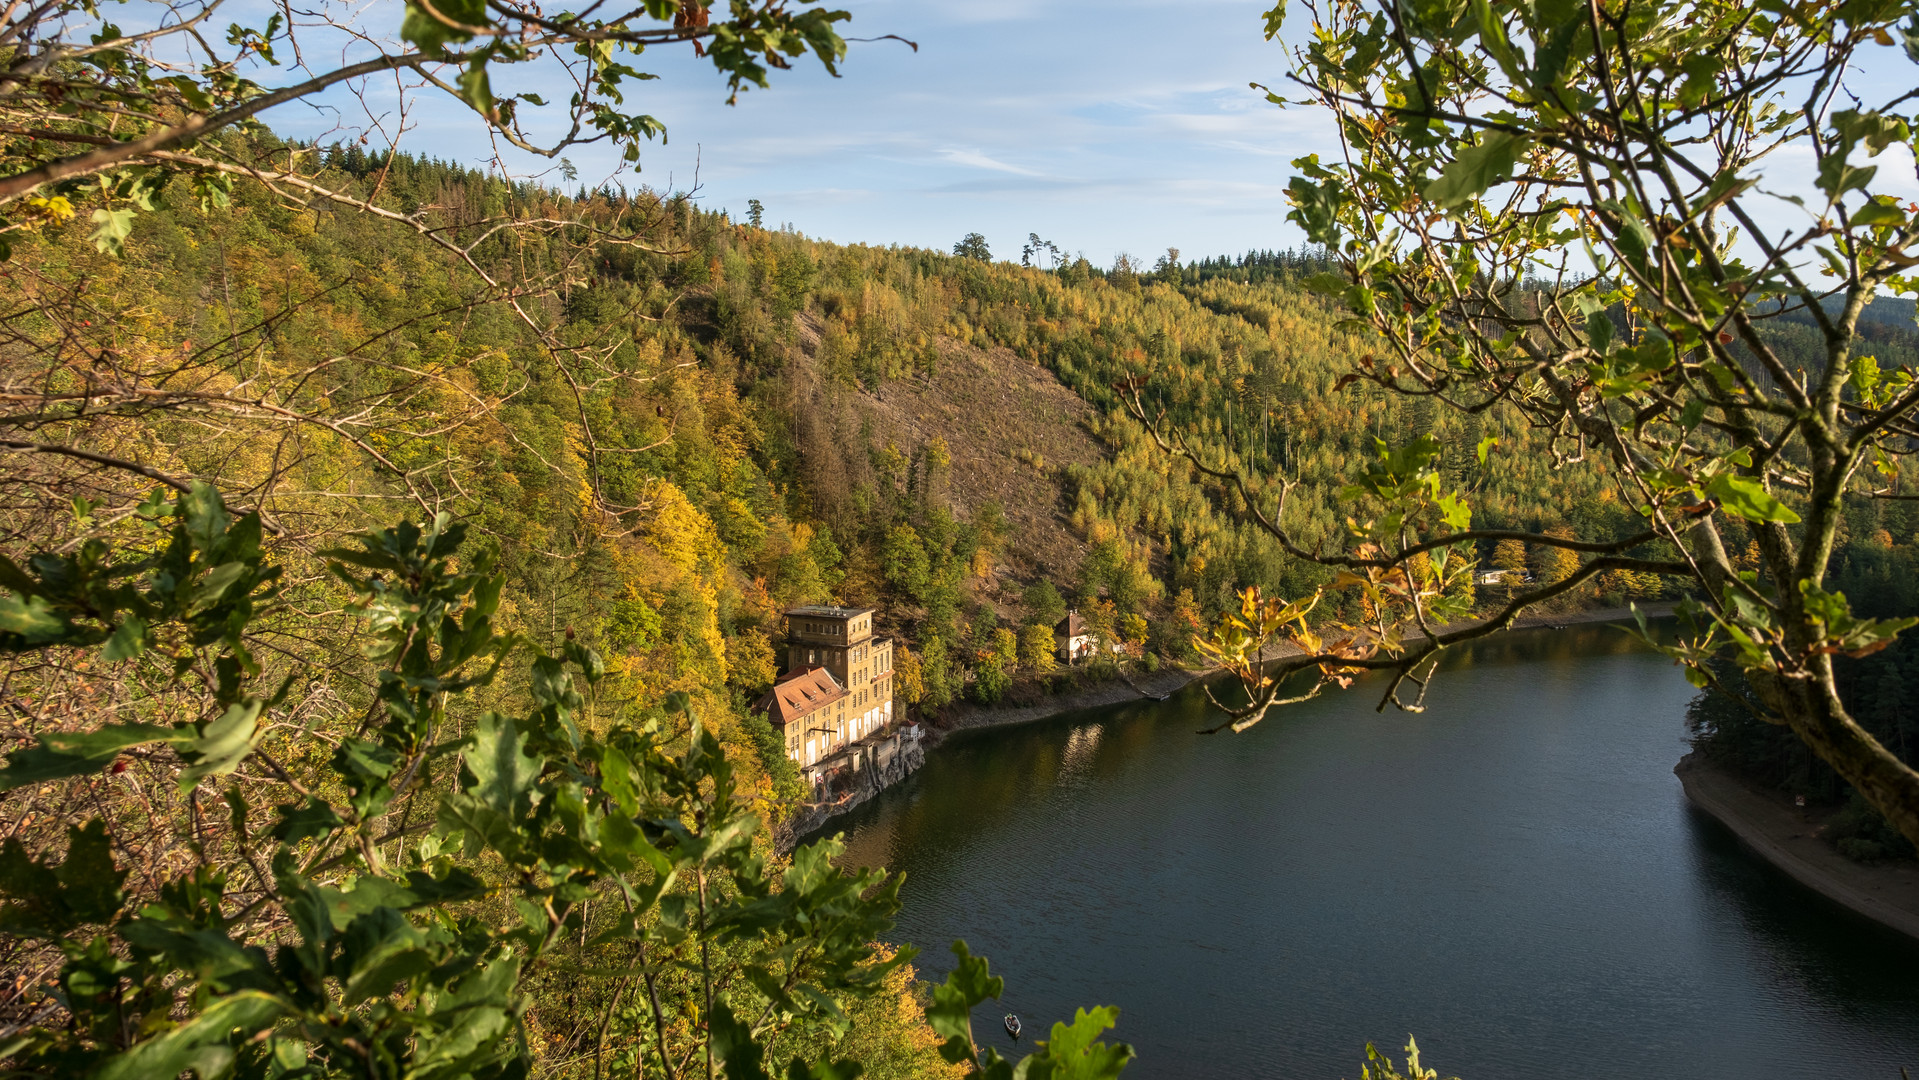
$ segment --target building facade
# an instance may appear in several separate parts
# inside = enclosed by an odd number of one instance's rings
[[[810,605],[787,610],[787,672],[762,701],[770,720],[781,728],[788,754],[803,767],[812,767],[887,726],[893,718],[893,642],[873,637],[873,609]],[[829,700],[828,684],[844,696]]]
[[[1055,623],[1054,634],[1057,657],[1067,664],[1077,663],[1094,652],[1094,642],[1086,623],[1076,610],[1069,610],[1064,618]]]
[[[753,707],[764,714],[780,733],[787,755],[802,766],[812,766],[820,760],[820,747],[830,744],[830,736],[846,728],[848,693],[825,668],[815,665],[786,673]]]

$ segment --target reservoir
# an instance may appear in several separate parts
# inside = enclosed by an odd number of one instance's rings
[[[1010,1056],[1022,1053],[998,1029],[1001,1012],[1019,1013],[1031,1040],[1081,1006],[1118,1005],[1117,1037],[1140,1051],[1127,1077],[1357,1078],[1367,1041],[1395,1053],[1415,1034],[1427,1065],[1468,1080],[1616,1077],[1899,1078],[1902,1065],[1919,1077],[1919,946],[1850,915],[1772,870],[1687,803],[1671,768],[1685,751],[1684,707],[1693,694],[1678,669],[1611,626],[1508,632],[1451,657],[1420,715],[1372,711],[1385,684],[1376,680],[1274,714],[1243,735],[1195,735],[1216,720],[1197,686],[1162,702],[1143,702],[954,736],[910,779],[831,827],[847,832],[849,860],[907,872],[896,940],[919,944],[921,977],[938,981],[951,966],[950,940],[962,937],[1008,981],[1006,998],[975,1011],[975,1032]]]

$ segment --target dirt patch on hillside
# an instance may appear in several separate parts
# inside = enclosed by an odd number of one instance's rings
[[[944,337],[938,341],[939,363],[933,377],[889,380],[873,392],[824,380],[812,358],[819,331],[811,316],[803,316],[791,391],[804,432],[800,448],[817,497],[826,503],[854,499],[859,488],[905,482],[886,468],[888,448],[909,459],[939,436],[947,445],[951,464],[936,476],[929,494],[963,520],[971,520],[982,504],[996,501],[1008,521],[1007,544],[988,594],[1043,576],[1064,587],[1077,578],[1084,545],[1071,529],[1065,465],[1090,465],[1106,457],[1105,448],[1087,427],[1095,412],[1047,369],[1004,348],[982,350]]]
[[[937,434],[946,440],[952,458],[943,489],[934,493],[964,517],[989,500],[997,502],[1010,523],[1007,557],[1015,570],[1065,583],[1076,578],[1084,544],[1070,530],[1066,483],[1061,473],[1066,464],[1089,465],[1103,458],[1105,450],[1084,425],[1094,417],[1091,407],[1059,382],[1050,371],[1003,348],[984,351],[942,338],[939,372],[931,379],[890,382],[868,398],[878,433],[902,446],[921,446]]]

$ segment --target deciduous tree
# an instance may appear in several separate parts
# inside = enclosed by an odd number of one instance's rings
[[[1251,703],[1231,709],[1234,728],[1254,723],[1280,700],[1279,682],[1251,659],[1275,637],[1290,637],[1304,654],[1281,668],[1318,670],[1307,696],[1372,668],[1394,673],[1381,703],[1420,708],[1440,649],[1505,627],[1524,610],[1613,570],[1685,578],[1697,595],[1680,606],[1679,644],[1667,647],[1702,687],[1718,683],[1714,658],[1731,658],[1754,689],[1749,702],[1832,765],[1910,838],[1919,840],[1919,777],[1850,716],[1834,682],[1834,655],[1869,655],[1917,620],[1862,618],[1827,582],[1847,505],[1887,495],[1919,445],[1919,379],[1881,366],[1858,341],[1860,313],[1883,292],[1913,296],[1919,209],[1900,200],[1872,160],[1916,132],[1909,82],[1850,79],[1870,51],[1912,40],[1913,3],[1860,1],[1813,8],[1780,0],[1414,5],[1347,0],[1304,0],[1287,89],[1269,92],[1273,103],[1322,109],[1338,127],[1341,157],[1296,159],[1291,218],[1332,260],[1309,284],[1341,307],[1374,346],[1341,381],[1432,400],[1465,415],[1507,409],[1552,437],[1550,451],[1565,468],[1604,466],[1621,504],[1636,509],[1640,528],[1623,538],[1571,538],[1473,527],[1467,499],[1444,484],[1434,440],[1380,446],[1357,466],[1344,547],[1320,550],[1294,540],[1284,482],[1202,454],[1141,394],[1150,370],[1121,382],[1134,416],[1231,494],[1293,557],[1338,566],[1341,587],[1362,593],[1368,622],[1324,632],[1307,620],[1324,591],[1286,598],[1251,594],[1209,647],[1243,678]],[[1464,545],[1511,539],[1587,556],[1567,578],[1519,591],[1482,626],[1437,630],[1456,609],[1448,582]],[[1785,315],[1808,321],[1820,344],[1813,361],[1796,365],[1761,330]],[[1808,156],[1813,182],[1803,193],[1783,193],[1764,173],[1782,153]],[[1758,545],[1761,573],[1741,572],[1722,539],[1744,531]],[[1435,556],[1425,574],[1409,573],[1409,558],[1422,551]],[[1267,14],[1269,36],[1288,23],[1283,5]],[[1872,64],[1899,62],[1894,52],[1874,52]]]

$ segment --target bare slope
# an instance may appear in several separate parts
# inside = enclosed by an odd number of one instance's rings
[[[889,484],[902,491],[909,482],[911,461],[938,438],[944,440],[951,463],[934,473],[929,494],[963,520],[971,520],[985,502],[996,502],[1008,520],[1007,547],[986,593],[993,596],[1044,576],[1064,589],[1076,580],[1085,544],[1071,529],[1064,466],[1097,462],[1107,451],[1087,427],[1094,410],[1043,367],[1002,348],[983,350],[945,337],[937,340],[939,363],[932,377],[888,380],[875,392],[826,380],[814,359],[819,324],[810,316],[801,316],[800,348],[790,371],[793,412],[810,485],[826,515],[859,499],[862,486],[870,491]]]

